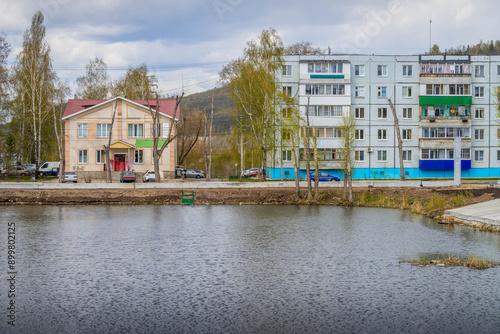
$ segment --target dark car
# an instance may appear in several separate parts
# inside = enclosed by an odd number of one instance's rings
[[[120,181],[121,183],[128,182],[135,182],[136,180],[136,175],[134,171],[122,171],[120,175]]]
[[[36,165],[34,164],[23,164],[22,167],[26,168],[30,174],[35,174],[36,169]]]
[[[320,171],[319,174],[319,181],[322,182],[338,181],[340,181],[340,178],[334,175],[330,174],[329,173]],[[315,181],[316,177],[316,173],[314,171],[310,173],[311,180],[314,181]]]
[[[197,171],[190,169],[185,169],[184,172],[184,176],[187,178],[200,178],[204,177],[204,175],[198,171]]]

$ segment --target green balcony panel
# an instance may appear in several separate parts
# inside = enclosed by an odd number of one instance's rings
[[[153,148],[154,144],[154,140],[150,139],[139,139],[137,140],[136,141],[136,148]],[[158,145],[158,147],[161,147],[165,141],[166,140],[159,140]]]
[[[430,105],[432,106],[437,105],[472,105],[472,96],[420,96],[420,105]]]
[[[310,75],[310,79],[343,79],[346,77],[343,75]]]

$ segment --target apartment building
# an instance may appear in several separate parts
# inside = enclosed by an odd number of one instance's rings
[[[339,127],[345,114],[352,114],[356,121],[355,170],[354,179],[367,179],[399,178],[400,172],[397,136],[389,100],[394,104],[403,142],[403,161],[406,178],[435,178],[454,177],[454,141],[456,137],[461,138],[461,159],[462,177],[500,177],[500,153],[497,117],[497,93],[500,82],[500,56],[448,56],[321,55],[307,56],[286,56],[281,78],[283,91],[297,99],[302,116],[305,118],[307,109],[311,126],[318,134],[318,153],[321,169],[342,177]],[[293,164],[291,160],[290,147],[283,146],[275,151],[268,174],[272,179],[293,178]],[[305,177],[305,166],[303,150],[302,146],[295,148],[298,152],[301,179]]]

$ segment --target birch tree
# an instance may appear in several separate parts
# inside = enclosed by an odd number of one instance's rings
[[[70,93],[70,88],[60,82],[56,88],[55,95],[56,100],[55,100],[52,106],[52,110],[54,125],[54,132],[57,142],[58,152],[60,164],[59,175],[59,182],[62,183],[63,173],[65,172],[64,145],[64,122],[62,119],[64,113],[65,99],[66,95]]]
[[[282,138],[282,148],[291,151],[291,158],[293,163],[295,184],[295,199],[297,202],[300,198],[299,160],[296,151],[300,145],[300,132],[303,121],[300,114],[296,99],[288,96],[284,96],[284,105],[282,119],[282,131],[284,138]]]
[[[86,65],[86,72],[85,76],[77,77],[76,82],[78,87],[77,90],[78,97],[81,99],[105,99],[110,91],[111,87],[111,80],[107,73],[107,66],[103,59],[96,57]]]
[[[135,67],[130,66],[124,76],[115,83],[112,90],[114,96],[120,96],[129,99],[133,100],[146,99],[155,99],[155,94],[152,89],[150,83],[150,78],[148,75],[148,69],[146,65],[142,63],[142,65]]]
[[[0,36],[0,111],[3,109],[7,101],[8,79],[7,61],[10,51],[10,47],[6,40],[6,36],[2,33]],[[4,116],[3,112],[0,116]]]
[[[262,164],[262,180],[266,180],[267,155],[271,148],[275,147],[274,124],[281,96],[280,85],[277,74],[282,69],[284,46],[275,29],[263,30],[259,37],[259,41],[249,41],[242,57],[225,66],[220,74],[223,82],[227,84],[230,97],[233,103],[234,118],[234,126],[250,134],[250,137],[260,149]]]
[[[340,124],[341,134],[340,140],[341,158],[340,164],[344,174],[344,186],[343,197],[351,203],[355,200],[353,198],[352,185],[352,180],[354,171],[355,151],[355,144],[356,140],[355,135],[355,128],[356,124],[353,116],[349,113],[343,115],[342,119],[342,123]]]
[[[43,14],[39,11],[33,17],[30,29],[25,30],[22,50],[17,57],[13,72],[13,78],[16,82],[14,86],[17,97],[23,113],[22,118],[29,118],[32,140],[34,148],[34,158],[38,170],[41,160],[42,142],[49,139],[42,137],[43,129],[50,124],[51,104],[53,99],[54,87],[56,76],[52,68],[52,63],[50,55],[50,48],[45,39],[46,33]]]

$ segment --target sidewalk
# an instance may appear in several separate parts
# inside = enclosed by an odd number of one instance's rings
[[[448,215],[457,219],[466,221],[471,222],[478,222],[490,225],[500,226],[500,198],[492,201],[477,204],[445,211],[445,215]]]

